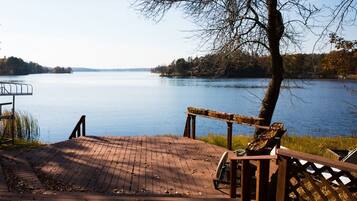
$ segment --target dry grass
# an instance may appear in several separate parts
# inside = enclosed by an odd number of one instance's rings
[[[306,136],[287,135],[282,138],[281,145],[297,151],[323,156],[327,148],[338,149],[346,149],[350,150],[356,148],[357,148],[357,137],[344,137],[340,136],[336,137],[317,137],[305,135]],[[208,143],[213,144],[224,147],[226,147],[226,135],[211,134],[207,134],[209,135],[201,137],[199,139]],[[250,141],[252,140],[252,136],[246,135],[235,135],[232,142],[233,146],[233,149],[245,148]]]
[[[15,143],[14,144],[10,143],[2,143],[2,140],[0,140],[0,149],[3,150],[11,150],[28,149],[33,149],[38,148],[46,145],[44,143],[43,145],[40,141],[34,140],[30,140],[30,141],[22,139],[15,139]]]

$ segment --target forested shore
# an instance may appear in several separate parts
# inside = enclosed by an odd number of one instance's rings
[[[186,59],[182,58],[173,61],[171,64],[157,67],[152,69],[152,73],[159,73],[163,76],[202,77],[229,78],[260,78],[271,77],[271,59],[267,56],[259,56],[238,51],[228,55],[220,54],[210,54],[203,56],[194,58],[190,57]],[[332,79],[336,78],[351,79],[357,79],[357,51],[338,50],[323,54],[287,54],[283,55],[285,75],[286,78],[311,78],[315,79],[322,78],[328,78]]]
[[[49,73],[71,73],[72,69],[70,67],[64,68],[66,67],[57,67],[53,68],[47,67],[42,66],[37,63],[31,62],[26,62],[20,58],[14,57],[7,57],[9,58],[3,57],[5,58],[0,59],[0,75],[26,75],[30,74]]]

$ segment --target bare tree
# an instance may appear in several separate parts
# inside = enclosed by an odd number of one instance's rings
[[[269,54],[271,58],[271,68],[272,76],[261,105],[259,116],[264,119],[262,125],[269,125],[270,123],[279,97],[280,89],[284,76],[283,60],[281,54],[281,46],[299,45],[299,37],[303,30],[307,28],[311,28],[309,22],[319,10],[307,0],[266,0],[262,1],[258,0],[137,0],[134,4],[138,10],[148,17],[160,20],[170,9],[175,8],[182,9],[186,15],[192,18],[199,28],[197,31],[199,37],[206,43],[212,45],[212,52],[219,52],[228,53],[236,50],[254,52],[260,54]],[[258,129],[255,136],[259,135],[260,131]],[[352,0],[342,0],[345,1],[354,1]]]

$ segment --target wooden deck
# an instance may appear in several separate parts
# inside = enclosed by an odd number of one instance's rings
[[[81,137],[54,144],[28,152],[23,155],[30,163],[46,188],[58,191],[76,191],[103,193],[109,195],[162,196],[172,196],[198,198],[216,198],[229,197],[228,190],[215,190],[212,181],[215,175],[215,169],[221,155],[226,149],[188,138],[162,136],[158,137]]]

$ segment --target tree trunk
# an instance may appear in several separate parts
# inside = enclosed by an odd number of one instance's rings
[[[280,40],[283,34],[284,30],[283,20],[281,14],[277,8],[277,0],[267,0],[268,10],[268,22],[267,33],[269,44],[271,59],[272,78],[266,91],[263,101],[262,101],[260,110],[259,117],[264,119],[261,125],[270,125],[271,121],[275,108],[277,102],[279,97],[281,84],[283,80],[284,69],[283,66],[283,61],[282,57],[280,53]],[[261,129],[257,129],[254,137],[257,137],[262,131]]]

